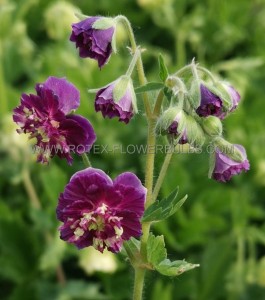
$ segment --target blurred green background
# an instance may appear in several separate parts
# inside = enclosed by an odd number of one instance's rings
[[[122,255],[115,256],[111,255],[99,256],[90,249],[79,251],[59,240],[58,225],[55,215],[58,195],[74,172],[83,168],[82,160],[77,156],[71,168],[65,162],[55,158],[48,167],[35,163],[29,149],[29,143],[15,132],[15,126],[11,120],[12,109],[17,106],[22,92],[34,92],[34,83],[45,81],[48,76],[65,76],[81,90],[81,106],[77,111],[90,119],[97,133],[97,144],[117,145],[142,144],[146,139],[145,119],[138,114],[127,126],[115,120],[105,120],[93,110],[93,95],[87,93],[87,89],[102,86],[115,79],[126,71],[129,59],[126,47],[128,43],[122,28],[118,35],[119,55],[113,55],[108,65],[99,72],[96,62],[88,59],[80,59],[74,45],[68,41],[71,30],[70,24],[76,21],[72,13],[80,11],[87,15],[102,15],[113,16],[124,13],[131,21],[139,44],[148,50],[143,55],[148,79],[158,80],[157,54],[163,52],[171,72],[188,63],[195,57],[198,62],[230,81],[240,91],[242,98],[239,109],[224,121],[225,135],[230,142],[242,144],[246,147],[252,168],[248,173],[235,177],[228,184],[221,184],[207,178],[208,166],[207,154],[183,154],[175,155],[160,195],[165,196],[179,184],[181,194],[189,194],[188,200],[179,212],[167,221],[156,225],[152,230],[157,234],[164,234],[170,259],[185,259],[192,263],[200,263],[202,267],[175,278],[166,278],[151,272],[146,279],[145,300],[208,300],[265,299],[265,129],[265,104],[264,99],[265,83],[265,0],[136,0],[87,0],[65,1],[37,0],[0,0],[0,177],[0,299],[21,300],[101,300],[129,300],[132,292],[133,271]],[[135,171],[142,180],[145,156],[111,153],[91,154],[92,166],[101,168],[113,177],[123,171]],[[156,164],[156,177],[162,160],[159,155]]]

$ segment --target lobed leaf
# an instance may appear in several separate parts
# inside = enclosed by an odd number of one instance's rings
[[[169,217],[175,213],[184,203],[186,200],[188,196],[186,194],[181,200],[177,201],[177,197],[179,189],[179,187],[177,187],[169,196],[164,199],[160,201],[157,201],[147,208],[142,219],[142,222],[154,222],[163,220]]]
[[[159,82],[150,82],[145,85],[139,87],[135,89],[135,93],[137,94],[151,91],[162,89],[164,86],[164,84]]]

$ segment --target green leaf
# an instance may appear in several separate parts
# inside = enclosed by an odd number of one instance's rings
[[[100,18],[93,23],[92,28],[95,29],[99,30],[103,30],[107,29],[111,27],[114,27],[114,20],[112,18],[108,18],[102,17],[104,18]]]
[[[193,264],[189,263],[184,260],[170,261],[167,257],[167,252],[165,247],[164,236],[155,236],[152,234],[150,234],[148,239],[147,246],[147,259],[149,264],[150,262],[151,267],[163,275],[168,276],[176,276],[181,274],[187,271],[199,266],[198,264]]]
[[[137,88],[136,87],[135,92],[136,94],[141,93],[157,90],[162,89],[164,86],[164,84],[159,82],[150,82],[145,85]]]
[[[125,241],[123,245],[129,258],[130,258],[131,262],[134,262],[139,261],[140,256],[140,241],[132,237],[130,240],[126,241]]]
[[[179,187],[177,187],[169,196],[164,199],[160,201],[157,201],[147,208],[142,219],[142,222],[151,222],[164,220],[172,215],[183,205],[186,200],[188,196],[186,195],[179,201],[177,201],[177,197],[179,189]]]
[[[164,241],[164,237],[162,236],[158,236],[156,237],[152,234],[149,235],[147,246],[147,256],[148,262],[155,266],[157,265],[167,257],[167,254]]]
[[[156,268],[156,270],[160,273],[166,276],[176,276],[180,275],[185,272],[193,269],[200,266],[199,264],[193,264],[189,263],[184,260],[171,261],[168,259],[164,259]]]
[[[165,64],[164,59],[162,55],[163,54],[159,54],[159,76],[162,81],[165,82],[168,76],[169,75],[168,70]]]

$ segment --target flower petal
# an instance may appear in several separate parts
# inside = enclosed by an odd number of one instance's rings
[[[44,87],[53,91],[58,97],[59,105],[59,109],[66,114],[68,114],[73,110],[77,109],[79,107],[80,103],[80,94],[78,90],[72,83],[68,82],[65,78],[60,78],[50,76],[43,84]]]

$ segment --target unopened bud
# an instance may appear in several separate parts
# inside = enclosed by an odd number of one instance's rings
[[[218,118],[214,116],[209,116],[205,118],[204,118],[202,122],[202,126],[204,131],[210,136],[218,136],[222,135],[222,124],[219,118]]]

